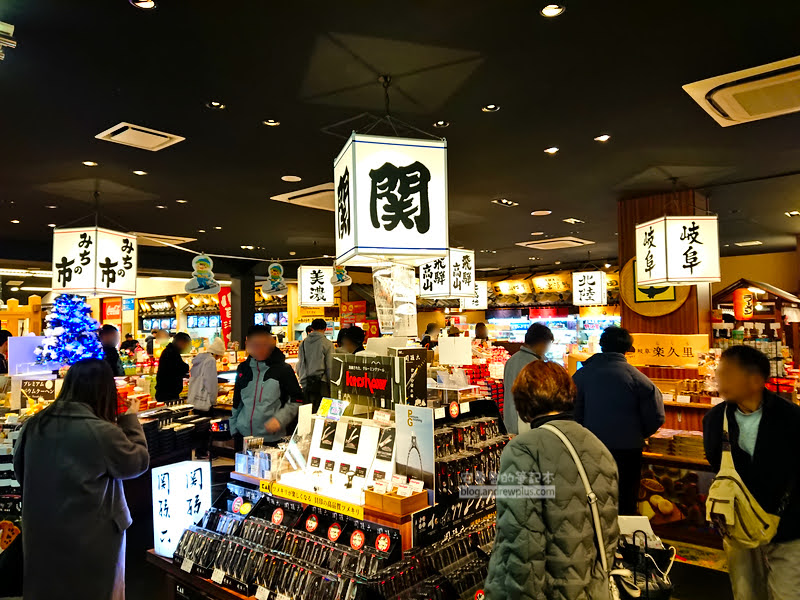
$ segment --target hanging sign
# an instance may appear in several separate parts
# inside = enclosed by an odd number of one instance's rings
[[[172,557],[182,534],[185,529],[197,523],[211,506],[211,482],[210,465],[208,461],[185,461],[152,469],[153,529],[155,554],[165,557]]]
[[[268,268],[269,280],[261,286],[261,295],[284,295],[288,292],[288,287],[283,277],[284,273],[283,266],[279,263],[271,263]]]
[[[522,295],[531,293],[531,286],[527,280],[503,280],[505,281],[500,281],[493,284],[495,292],[500,295]]]
[[[486,310],[488,307],[488,282],[484,281],[473,281],[473,295],[467,298],[460,298],[460,306],[461,310]]]
[[[604,271],[587,271],[585,272],[572,272],[572,303],[576,306],[606,305],[608,301],[607,297],[606,276]]]
[[[220,290],[220,284],[214,279],[213,266],[213,262],[211,258],[203,253],[194,257],[192,264],[193,271],[191,280],[186,284],[185,289],[187,293],[210,294],[219,294]]]
[[[471,297],[474,293],[475,270],[474,259],[474,250],[451,249],[447,250],[447,255],[424,264],[420,268],[420,297],[427,298]]]
[[[220,317],[220,324],[223,343],[226,349],[231,340],[232,324],[231,288],[230,286],[225,286],[220,288],[218,296]]]
[[[558,294],[571,291],[571,286],[572,280],[568,272],[560,272],[536,276],[532,281],[533,292],[537,294],[554,293]]]
[[[635,353],[628,355],[630,362],[636,365],[668,366],[673,367],[697,367],[699,355],[709,351],[709,336],[705,334],[664,334],[632,333]]]
[[[335,304],[334,299],[334,286],[331,282],[334,271],[334,267],[324,266],[300,266],[298,270],[298,278],[301,306],[332,306]]]
[[[746,288],[735,289],[733,295],[734,317],[737,321],[751,320],[754,317],[756,300],[755,295],[753,292]]]
[[[351,277],[347,273],[345,266],[341,265],[335,265],[333,268],[334,275],[330,279],[331,283],[334,287],[347,286],[351,285],[352,281]]]
[[[56,293],[111,296],[136,296],[137,258],[137,241],[135,235],[95,227],[83,228],[55,229],[53,233],[52,290]]]
[[[417,266],[437,256],[445,256],[448,245],[448,233],[446,141],[362,135],[353,133],[334,162],[334,183],[336,187],[335,233],[336,237],[336,263],[368,265],[391,256],[393,261]]]
[[[712,283],[721,281],[720,268],[718,232],[718,217],[709,215],[693,216],[663,217],[636,225],[636,284],[644,286],[663,284],[676,285],[691,285],[699,283]]]
[[[352,302],[346,302],[341,304],[340,313],[340,327],[345,328],[358,323],[362,323],[366,321],[367,305],[366,301],[354,301]]]

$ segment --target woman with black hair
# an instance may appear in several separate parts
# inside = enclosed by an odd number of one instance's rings
[[[26,600],[52,600],[82,598],[95,600],[124,599],[125,549],[125,531],[132,523],[121,480],[138,477],[149,468],[149,456],[145,437],[137,416],[138,402],[131,403],[126,413],[117,417],[117,394],[110,366],[104,360],[88,359],[74,364],[68,371],[60,393],[53,405],[27,421],[21,431],[14,453],[14,469],[23,491],[24,596]]]

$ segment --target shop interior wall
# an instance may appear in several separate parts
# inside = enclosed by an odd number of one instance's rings
[[[420,339],[423,336],[426,328],[429,323],[437,323],[440,327],[444,327],[446,319],[449,315],[445,315],[444,310],[437,310],[435,311],[426,311],[417,313],[418,330]],[[466,312],[452,313],[455,316],[465,316],[468,323],[486,322],[485,311],[464,311]]]
[[[712,285],[712,293],[714,294],[742,278],[749,279],[773,285],[791,293],[796,293],[800,288],[800,259],[797,252],[788,252],[768,253],[725,257],[721,257],[721,281]]]

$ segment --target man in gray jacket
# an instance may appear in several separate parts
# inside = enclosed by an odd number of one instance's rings
[[[600,338],[601,353],[587,359],[573,377],[578,391],[574,408],[576,421],[582,424],[599,438],[611,452],[617,463],[619,475],[619,515],[636,515],[638,494],[641,476],[642,450],[645,440],[662,426],[665,420],[665,411],[661,393],[654,383],[626,361],[625,354],[633,351],[633,339],[628,331],[619,327],[607,327]]]
[[[514,397],[512,392],[514,381],[525,366],[534,361],[544,359],[546,353],[554,339],[552,332],[548,327],[540,323],[534,323],[527,330],[522,348],[508,360],[504,369],[503,421],[509,434],[518,434],[530,430],[530,425],[519,418],[514,401]]]
[[[332,343],[325,335],[327,324],[324,319],[319,318],[312,321],[311,326],[311,331],[299,346],[297,370],[306,403],[311,403],[315,414],[319,406],[322,398],[330,396],[330,376],[332,369],[334,348]]]

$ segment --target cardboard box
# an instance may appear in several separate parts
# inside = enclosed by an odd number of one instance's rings
[[[365,508],[376,510],[395,515],[402,516],[416,512],[428,506],[428,494],[425,490],[414,493],[408,497],[399,496],[396,492],[389,492],[385,494],[379,494],[367,489],[365,495]]]

